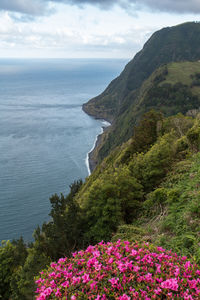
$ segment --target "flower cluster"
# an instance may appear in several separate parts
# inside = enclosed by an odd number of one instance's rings
[[[106,243],[102,242],[94,246],[89,246],[85,251],[81,251],[74,253],[72,258],[62,258],[56,263],[52,263],[49,269],[45,272],[41,272],[41,276],[36,281],[37,286],[36,295],[36,300],[53,299],[77,300],[80,299],[93,299],[97,300],[116,299],[122,300],[141,299],[147,300],[154,299],[186,299],[184,300],[200,299],[200,270],[197,265],[193,264],[185,257],[181,257],[160,247],[156,247],[147,243],[140,245],[136,243],[132,244],[127,241],[121,242],[120,240],[115,243]]]

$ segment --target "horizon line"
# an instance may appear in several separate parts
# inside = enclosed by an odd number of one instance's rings
[[[113,57],[0,57],[0,61],[2,59],[33,59],[44,60],[53,59],[51,60],[56,59],[128,59],[126,60],[131,59],[133,58],[129,57],[115,57],[117,58]]]

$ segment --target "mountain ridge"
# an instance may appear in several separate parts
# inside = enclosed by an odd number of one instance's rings
[[[121,128],[124,128],[124,121],[128,116],[130,107],[136,102],[139,89],[144,81],[159,67],[170,62],[191,61],[196,61],[200,59],[200,23],[196,22],[190,22],[171,27],[167,27],[155,32],[145,44],[142,50],[138,52],[135,56],[125,67],[121,74],[109,84],[103,93],[85,103],[82,108],[88,114],[96,118],[102,118],[112,123],[112,125],[105,137],[98,150],[96,149],[95,155],[91,154],[91,159],[95,161],[95,165],[108,155],[113,148],[111,144],[116,146],[129,139],[131,135],[128,131],[118,142],[114,142],[114,136],[122,136],[121,132]],[[131,125],[137,125],[137,118],[132,118]]]

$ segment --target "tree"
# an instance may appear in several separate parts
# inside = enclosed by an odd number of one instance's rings
[[[11,284],[13,280],[13,279],[17,273],[21,268],[23,265],[26,259],[27,255],[27,249],[22,238],[18,239],[20,240],[16,240],[12,243],[9,241],[4,241],[2,242],[2,246],[0,248],[0,299],[4,300],[9,299],[10,299],[11,289],[12,291]]]
[[[159,112],[157,112],[153,110],[149,111],[150,112],[145,113],[139,124],[139,125],[134,128],[134,132],[132,145],[132,149],[134,153],[137,152],[145,152],[156,142],[158,135],[158,122],[162,122],[163,118],[163,115]]]
[[[70,193],[65,197],[62,193],[59,197],[57,194],[53,195],[50,199],[51,205],[51,210],[50,215],[52,219],[48,223],[44,223],[41,231],[39,228],[35,231],[34,236],[37,243],[37,248],[47,256],[51,257],[51,259],[55,260],[62,256],[66,256],[71,255],[71,252],[77,249],[80,245],[81,238],[82,234],[82,217],[81,210],[79,204],[75,201],[75,196],[82,184],[82,179],[73,183],[70,187]]]

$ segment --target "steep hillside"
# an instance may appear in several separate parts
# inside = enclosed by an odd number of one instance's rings
[[[200,209],[199,205],[200,193],[200,170],[199,166],[200,158],[199,152],[200,148],[200,115],[195,119],[179,114],[173,117],[163,118],[161,114],[151,111],[145,115],[139,125],[135,129],[135,133],[132,139],[114,150],[96,169],[79,191],[76,198],[82,208],[87,225],[86,233],[84,238],[94,243],[102,239],[109,240],[118,227],[118,233],[113,239],[126,239],[150,241],[183,254],[194,256],[200,262],[199,244],[200,240],[199,232],[200,228]]]
[[[173,250],[193,258],[200,263],[200,234],[200,200],[200,153],[199,153],[175,164],[172,170],[158,188],[148,194],[146,200],[143,204],[140,214],[135,222],[131,225],[124,225],[119,227],[117,233],[113,238],[113,240],[123,239],[146,241],[154,243]]]
[[[139,111],[137,106],[137,113],[133,112],[138,103],[138,94],[141,92],[140,89],[145,80],[159,67],[170,62],[193,61],[198,61],[200,58],[200,24],[191,22],[172,27],[165,28],[153,34],[143,48],[125,68],[119,77],[112,81],[105,91],[102,94],[83,105],[83,110],[89,114],[98,118],[104,118],[112,122],[112,126],[106,134],[102,144],[96,152],[93,158],[94,162],[99,162],[116,146],[127,140],[131,137],[130,127],[126,124],[135,125],[140,117],[144,110]]]
[[[166,117],[180,112],[184,114],[188,113],[191,114],[194,109],[198,110],[200,107],[200,83],[199,79],[200,71],[200,61],[192,62],[185,62],[172,63],[162,66],[154,71],[150,77],[146,80],[144,82],[141,87],[137,92],[137,96],[135,96],[135,101],[131,103],[131,96],[126,98],[129,100],[129,108],[125,110],[122,114],[118,116],[113,125],[105,133],[102,137],[102,141],[93,152],[91,157],[96,164],[100,161],[113,149],[117,146],[120,145],[131,137],[133,133],[133,128],[138,122],[142,115],[149,110],[154,109],[162,112]]]

